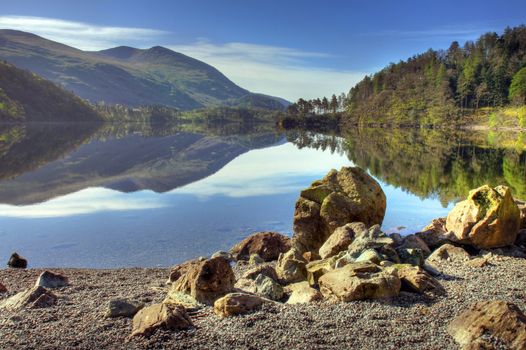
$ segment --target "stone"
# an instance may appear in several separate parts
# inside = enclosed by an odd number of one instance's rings
[[[171,289],[176,292],[182,292],[188,294],[201,303],[211,305],[218,298],[232,291],[235,283],[235,276],[228,261],[221,257],[217,257],[206,260],[198,260],[188,263],[183,264],[183,266],[174,268],[171,274],[171,278],[177,276],[179,277],[173,281]]]
[[[316,260],[320,260],[321,258],[318,254],[314,252],[308,251],[309,252],[304,252],[302,255],[305,261],[308,262],[314,261]]]
[[[425,261],[425,256],[422,250],[418,248],[397,248],[396,250],[398,254],[402,263],[405,263],[410,264],[416,266],[423,266],[423,265]]]
[[[439,218],[433,220],[430,224],[423,228],[421,232],[414,233],[415,235],[423,241],[429,248],[431,250],[435,249],[446,243],[451,243],[450,238],[452,235],[447,231],[446,226],[446,218]]]
[[[352,224],[348,224],[343,226],[336,229],[319,249],[319,255],[321,259],[324,259],[336,255],[340,252],[347,249],[347,248],[354,238],[355,234]]]
[[[234,246],[229,252],[238,260],[248,260],[252,254],[257,254],[265,261],[272,261],[277,259],[281,253],[287,252],[291,248],[290,238],[278,233],[272,232],[258,232],[249,236]]]
[[[15,268],[19,268],[23,269],[27,268],[28,262],[27,264],[27,260],[19,255],[18,253],[14,252],[11,256],[7,264],[9,266],[7,267]]]
[[[421,294],[427,292],[434,294],[440,295],[445,293],[445,290],[441,284],[424,270],[421,267],[409,265],[400,265],[399,267],[395,267],[397,270],[398,276],[401,281],[401,290],[406,291],[419,293]]]
[[[526,247],[526,229],[521,229],[518,233],[516,238],[515,245],[523,247]]]
[[[357,259],[365,250],[373,249],[382,256],[386,257],[379,260],[390,260],[397,263],[400,262],[399,258],[394,248],[394,240],[381,231],[379,225],[375,225],[367,230],[363,223],[352,223],[356,225],[355,232],[360,232],[348,247],[347,251],[350,259]]]
[[[237,315],[246,314],[255,311],[264,303],[268,301],[259,296],[245,293],[230,293],[219,299],[215,301],[214,306],[214,312],[219,316],[224,317],[228,317]]]
[[[0,293],[7,293],[8,291],[8,290],[5,286],[4,284],[0,283]]]
[[[447,216],[446,227],[447,231],[452,231],[457,241],[463,244],[468,244],[479,249],[485,249],[501,247],[512,245],[515,241],[521,224],[520,212],[518,207],[514,200],[508,187],[504,186],[500,186],[493,188],[486,185],[469,192],[467,199],[457,204]]]
[[[231,261],[235,260],[233,256],[228,252],[222,251],[218,251],[213,254],[212,254],[211,258],[221,257],[229,261]]]
[[[323,299],[323,295],[317,290],[311,287],[307,281],[303,281],[289,285],[287,289],[290,294],[288,301],[287,299],[287,304],[293,304],[308,303],[318,301]]]
[[[275,268],[269,265],[259,265],[247,271],[243,274],[242,278],[249,279],[255,279],[259,275],[263,275],[271,278],[276,281],[279,279],[276,272]]]
[[[176,331],[185,330],[194,327],[193,323],[183,307],[179,306],[162,303],[157,303],[141,309],[141,310],[136,313],[133,319],[132,331],[131,336],[146,336],[151,334],[158,329],[162,329]]]
[[[526,202],[517,200],[515,201],[519,209],[520,213],[521,221],[520,228],[522,229],[526,229]]]
[[[48,271],[43,271],[39,276],[37,280],[35,285],[37,286],[41,286],[43,287],[52,289],[66,287],[68,284],[68,278],[62,275],[58,274]]]
[[[474,258],[465,262],[465,265],[475,268],[481,268],[489,265],[489,259],[486,257],[477,257],[475,258]]]
[[[343,167],[338,171],[333,169],[321,180],[316,181],[308,188],[302,191],[295,207],[293,226],[293,245],[303,253],[307,251],[317,252],[337,228],[352,222],[363,222],[367,227],[382,223],[385,214],[386,202],[385,195],[377,182],[363,170],[357,167]]]
[[[306,265],[307,276],[307,280],[310,285],[314,286],[318,284],[318,279],[326,273],[330,271],[334,270],[337,257],[332,257],[321,260],[318,260],[311,262]]]
[[[448,326],[448,332],[460,346],[463,349],[496,349],[495,342],[499,345],[497,349],[514,349],[519,350],[526,349],[526,315],[514,304],[504,301],[484,301],[475,303],[460,313]]]
[[[359,256],[355,261],[356,262],[370,262],[379,265],[380,263],[383,259],[381,255],[374,249],[365,249]]]
[[[39,286],[35,286],[11,297],[0,303],[0,309],[14,310],[18,310],[24,308],[42,308],[49,307],[55,304],[58,298],[50,291],[43,287]]]
[[[327,273],[320,277],[319,282],[320,290],[324,297],[330,299],[334,299],[346,302],[356,300],[374,299],[395,297],[400,293],[401,283],[395,269],[383,270],[378,266],[372,263],[366,262],[363,263],[353,263]]]
[[[254,279],[241,278],[236,281],[235,288],[236,291],[252,294],[256,294],[257,292],[257,286]]]
[[[248,265],[257,265],[261,264],[265,262],[259,255],[254,253],[250,255],[248,263],[250,264]]]
[[[419,249],[423,253],[424,257],[428,257],[431,253],[430,249],[424,240],[416,235],[412,234],[411,234],[404,237],[403,238],[401,243],[397,246],[397,250],[400,249]]]
[[[470,259],[470,255],[462,248],[449,244],[444,244],[434,251],[426,260],[426,262],[441,262],[445,261],[454,262],[462,262]]]
[[[305,268],[306,263],[300,251],[295,248],[291,248],[288,252],[281,254],[278,260],[276,268],[276,272],[280,281],[286,284],[291,283],[297,282],[305,280],[307,276],[306,267]]]
[[[282,286],[270,277],[266,276],[260,274],[255,280],[256,286],[256,293],[261,296],[271,300],[278,301],[282,299],[284,295],[284,291]]]
[[[179,305],[183,307],[187,310],[193,310],[202,308],[204,305],[199,302],[194,298],[190,295],[179,291],[175,291],[172,289],[170,289],[167,294],[163,302],[168,304]]]
[[[144,307],[144,303],[136,301],[131,301],[126,299],[120,298],[116,298],[118,299],[113,299],[108,302],[108,306],[104,317],[110,318],[119,317],[133,317],[138,311]]]

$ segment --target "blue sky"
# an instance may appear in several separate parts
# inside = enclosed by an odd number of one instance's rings
[[[526,23],[526,1],[426,1],[422,0],[372,1],[284,1],[214,0],[171,1],[151,0],[147,1],[119,0],[108,1],[92,0],[83,2],[67,0],[2,0],[0,11],[0,28],[11,28],[29,31],[82,49],[95,50],[120,45],[129,45],[144,48],[156,45],[166,46],[212,64],[238,84],[253,91],[281,96],[293,100],[299,97],[313,97],[346,91],[366,74],[374,72],[391,62],[395,62],[431,48],[447,48],[452,40],[464,41],[474,39],[486,31],[502,32],[505,27]]]

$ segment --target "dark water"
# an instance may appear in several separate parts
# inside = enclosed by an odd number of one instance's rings
[[[436,217],[444,216],[458,198],[466,195],[468,190],[486,183],[510,185],[516,197],[526,197],[525,135],[509,133],[461,133],[452,131],[364,129],[337,136],[298,132],[278,132],[271,125],[207,127],[202,125],[159,127],[147,125],[54,125],[1,126],[0,131],[0,258],[6,260],[13,250],[29,258],[31,266],[110,267],[170,265],[194,257],[228,249],[231,245],[254,231],[273,230],[291,234],[294,203],[300,190],[322,176],[330,169],[353,164],[365,168],[381,183],[388,200],[383,229],[387,231],[415,232]]]

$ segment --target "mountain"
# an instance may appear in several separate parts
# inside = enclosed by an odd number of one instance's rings
[[[95,52],[84,51],[46,39],[30,33],[11,30],[0,30],[0,58],[22,68],[27,69],[62,86],[83,98],[93,102],[103,101],[109,104],[122,104],[131,106],[154,105],[162,105],[185,110],[214,106],[238,99],[242,99],[252,95],[249,91],[238,86],[216,69],[208,64],[160,46],[156,46],[149,49],[140,49],[123,46]],[[282,109],[283,105],[274,103],[280,99],[265,96],[266,103]]]
[[[23,121],[34,122],[51,121],[100,121],[101,117],[85,102],[71,93],[64,90],[52,83],[28,71],[19,69],[8,63],[0,62],[0,121],[16,122]]]
[[[351,89],[347,100],[348,112],[346,116],[347,122],[355,123],[420,124],[438,124],[451,121],[460,121],[466,110],[472,112],[482,107],[504,106],[511,103],[522,104],[526,103],[526,26],[522,25],[512,29],[508,27],[502,35],[487,32],[474,42],[469,40],[461,47],[458,42],[453,42],[448,50],[431,50],[396,64],[391,64],[374,75],[368,76]]]

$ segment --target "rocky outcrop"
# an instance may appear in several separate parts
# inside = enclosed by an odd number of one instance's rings
[[[193,327],[194,326],[190,318],[183,307],[179,306],[161,303],[157,303],[142,309],[134,316],[131,336],[146,336],[158,329],[175,330],[185,330]]]
[[[434,251],[426,260],[426,262],[432,262],[430,263],[447,261],[452,262],[461,262],[469,260],[470,256],[463,248],[459,247],[449,244],[444,244]]]
[[[47,288],[52,288],[50,289],[66,287],[68,284],[68,278],[62,275],[58,274],[48,271],[43,271],[39,276],[37,280],[35,285]]]
[[[295,248],[291,248],[287,253],[281,254],[278,260],[276,268],[276,272],[280,281],[286,284],[298,282],[305,280],[307,275],[305,266],[306,262],[300,252]]]
[[[495,342],[499,345],[498,349],[512,349],[519,350],[526,349],[526,315],[514,304],[504,301],[483,301],[473,305],[458,315],[448,326],[448,332],[463,349],[495,349]]]
[[[263,260],[268,261],[276,260],[281,253],[287,252],[290,248],[290,238],[278,233],[272,232],[258,232],[246,238],[234,246],[229,252],[234,256],[236,260],[248,260],[252,254],[258,254]]]
[[[323,299],[323,295],[317,290],[311,287],[308,282],[304,281],[296,283],[287,286],[287,290],[290,294],[288,301],[287,299],[287,304],[293,304],[308,303],[318,301]]]
[[[0,309],[14,310],[18,310],[24,308],[42,308],[51,306],[55,304],[58,298],[51,292],[45,288],[40,286],[35,286],[35,287],[28,289],[17,294],[11,297],[0,303]]]
[[[268,301],[256,295],[249,294],[245,293],[230,293],[219,299],[214,303],[214,312],[218,315],[222,317],[226,317],[249,313],[257,309],[264,303]]]
[[[198,301],[205,304],[212,304],[218,298],[228,293],[233,290],[235,282],[235,276],[228,261],[220,256],[215,258],[190,261],[174,268],[171,273],[172,286],[171,289],[176,292],[181,292],[189,294]]]
[[[357,167],[343,167],[340,171],[332,170],[321,180],[313,182],[311,186],[300,193],[300,197],[296,202],[293,227],[294,231],[293,240],[293,245],[302,252],[312,251],[317,253],[320,248],[337,228],[352,222],[362,222],[368,227],[372,225],[382,223],[386,207],[386,198],[379,184],[363,170]]]
[[[11,256],[7,264],[9,266],[7,267],[15,268],[19,268],[23,269],[27,268],[28,263],[26,259],[20,256],[18,253],[14,252]]]
[[[446,229],[452,232],[457,240],[464,244],[468,244],[480,249],[485,249],[508,246],[514,244],[521,223],[520,212],[518,207],[514,200],[508,187],[504,186],[500,186],[493,188],[486,185],[469,192],[467,199],[457,204],[447,216]]]
[[[144,307],[144,303],[136,301],[126,300],[128,299],[116,298],[118,299],[113,299],[108,302],[107,311],[106,309],[105,317],[109,318],[122,317],[133,317],[138,311]]]
[[[324,297],[330,299],[334,299],[347,302],[347,301],[384,298],[394,297],[398,295],[401,287],[401,283],[395,269],[383,270],[377,265],[370,263],[353,263],[340,268],[336,269],[325,274],[319,279],[320,290]]]
[[[353,229],[355,225],[351,224],[348,224],[343,226],[336,229],[326,241],[322,245],[319,250],[319,256],[323,259],[336,255],[343,250],[346,250],[349,245],[355,237],[355,233]]]

